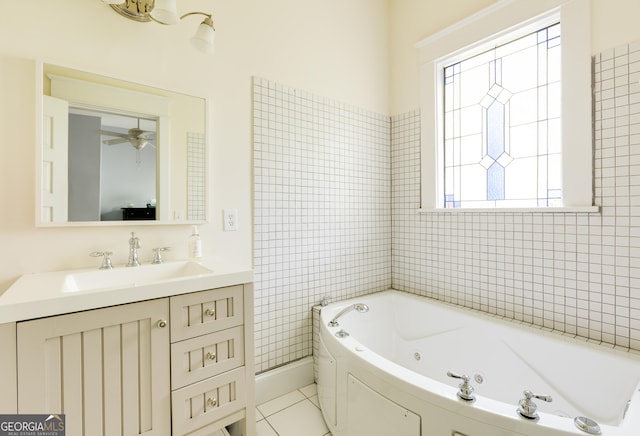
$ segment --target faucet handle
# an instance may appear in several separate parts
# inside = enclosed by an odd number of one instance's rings
[[[527,419],[534,420],[538,420],[539,416],[537,412],[537,405],[531,400],[534,398],[547,402],[551,402],[553,398],[549,395],[542,395],[534,394],[528,390],[523,391],[524,398],[519,401],[517,411],[519,415]]]
[[[130,247],[140,248],[141,246],[139,237],[135,236],[135,232],[131,232],[131,237],[129,240]]]
[[[452,378],[461,379],[462,383],[459,386],[459,390],[457,393],[458,398],[465,401],[470,402],[476,401],[475,395],[473,395],[474,389],[469,383],[470,377],[466,375],[461,375],[448,371],[447,376]]]
[[[522,393],[524,394],[526,399],[536,398],[546,402],[552,402],[552,397],[549,395],[545,395],[533,394],[530,390],[526,390]]]
[[[111,251],[105,251],[103,252],[97,251],[90,253],[91,258],[92,257],[103,257],[103,259],[101,264],[102,265],[98,268],[102,270],[106,269],[108,270],[113,269],[113,267],[110,256],[113,254]]]
[[[163,247],[153,248],[152,250],[154,253],[154,257],[152,261],[152,264],[162,264],[163,260],[160,253],[163,252],[170,251],[171,247],[166,246],[168,247]]]

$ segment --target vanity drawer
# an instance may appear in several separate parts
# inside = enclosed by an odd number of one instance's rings
[[[172,389],[176,389],[222,373],[238,367],[244,365],[244,335],[242,325],[232,328],[171,344],[171,379]]]
[[[172,423],[173,435],[181,435],[193,432],[245,407],[245,369],[242,367],[188,386],[172,392]]]
[[[171,341],[174,342],[237,326],[243,324],[243,285],[235,286],[175,296],[170,298],[171,334]]]

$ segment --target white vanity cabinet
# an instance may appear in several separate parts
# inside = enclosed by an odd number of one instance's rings
[[[67,434],[91,436],[102,435],[218,435],[217,431],[232,423],[240,436],[255,435],[255,418],[253,342],[253,288],[251,284],[241,284],[77,312],[0,325],[0,337],[13,340],[8,346],[18,352],[0,359],[0,369],[6,368],[13,377],[5,375],[0,380],[7,383],[11,400],[0,402],[0,412],[5,413],[22,413],[65,413]]]
[[[170,408],[169,389],[170,383],[169,348],[169,298],[164,298],[136,303],[38,319],[17,323],[18,387],[18,413],[65,413],[67,434],[75,435],[170,435]]]

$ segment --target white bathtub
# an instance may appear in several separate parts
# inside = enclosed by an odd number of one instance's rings
[[[598,423],[603,436],[640,436],[640,355],[593,344],[399,291],[391,290],[329,305],[321,310],[318,373],[319,400],[325,420],[334,436],[415,436],[586,435],[574,423],[574,417],[585,417]],[[550,403],[535,399],[539,415],[537,420],[524,419],[516,412],[524,390],[553,397]],[[468,375],[475,390],[475,402],[465,402],[456,396],[461,381],[446,376],[448,371]],[[371,309],[365,313],[352,311],[339,318],[339,327],[329,327],[328,322],[342,309],[355,303],[365,303]],[[334,336],[341,329],[351,334],[344,339]]]

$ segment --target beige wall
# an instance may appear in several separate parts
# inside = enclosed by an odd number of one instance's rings
[[[391,114],[398,114],[417,109],[419,105],[418,96],[418,53],[414,46],[419,41],[496,2],[495,0],[456,0],[452,2],[443,2],[439,0],[390,0],[390,46],[391,80],[390,90]],[[627,43],[640,40],[640,27],[637,22],[640,15],[640,2],[636,0],[592,0],[592,24],[591,53],[597,53]]]
[[[446,2],[435,0],[390,0],[390,46],[391,80],[390,88],[391,114],[399,114],[419,108],[418,51],[414,45],[425,38],[492,4],[496,0],[458,0]]]
[[[122,18],[99,0],[57,0],[6,4],[0,17],[0,211],[0,293],[20,275],[25,273],[98,265],[87,253],[96,250],[113,250],[115,263],[126,262],[128,231],[135,230],[141,238],[143,259],[150,259],[152,247],[169,245],[175,248],[168,258],[185,257],[189,226],[94,228],[34,228],[35,158],[35,76],[33,59],[39,58],[103,72],[107,74],[205,96],[211,99],[210,223],[201,228],[205,254],[245,264],[252,264],[251,208],[252,198],[251,76],[256,75],[377,112],[388,113],[388,4],[386,0],[268,0],[225,0],[213,2],[201,0],[182,0],[178,2],[180,11],[200,10],[213,11],[217,32],[217,52],[212,58],[192,51],[187,41],[200,20],[191,16],[178,26],[168,27],[152,23],[140,24]],[[222,208],[238,208],[240,231],[222,232]]]

